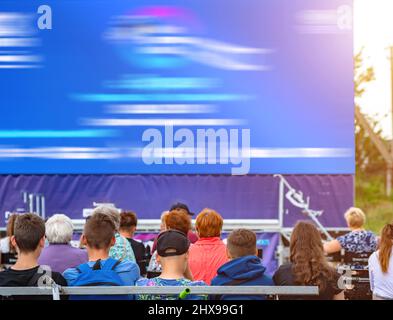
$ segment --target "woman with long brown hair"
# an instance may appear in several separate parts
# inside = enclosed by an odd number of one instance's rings
[[[392,252],[393,242],[393,223],[384,226],[382,230],[381,235],[379,246],[379,250],[371,255],[369,259],[370,286],[373,293],[373,298],[376,300],[386,300],[384,299],[393,300],[393,256]]]
[[[292,233],[290,243],[290,263],[282,266],[277,270],[273,277],[274,283],[281,286],[319,286],[319,296],[312,296],[296,297],[298,299],[317,299],[321,300],[344,299],[343,290],[338,287],[338,284],[340,275],[336,272],[334,268],[329,265],[325,257],[323,247],[321,236],[317,228],[312,223],[302,221],[297,223]],[[294,297],[281,297],[285,299],[290,299]]]

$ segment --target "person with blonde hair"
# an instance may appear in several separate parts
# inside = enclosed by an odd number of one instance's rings
[[[70,243],[72,239],[74,227],[70,218],[63,214],[55,214],[47,220],[45,224],[46,230],[46,238],[50,244],[44,248],[38,260],[39,264],[50,266],[53,271],[62,273],[67,269],[88,261],[88,256],[86,251],[78,248],[73,247]]]
[[[370,288],[373,293],[373,300],[393,300],[393,256],[392,252],[393,244],[393,223],[384,226],[382,230],[381,235],[379,250],[372,254],[369,259]]]
[[[201,280],[210,285],[211,281],[217,274],[217,270],[223,265],[229,261],[227,254],[227,250],[226,246],[221,239],[221,235],[223,224],[223,219],[219,213],[212,209],[206,208],[197,215],[195,227],[199,238],[190,248],[189,257],[189,264],[190,270],[195,280]]]
[[[364,226],[366,221],[366,217],[362,210],[358,208],[352,207],[345,212],[344,216],[348,226],[352,230],[348,233],[324,244],[324,251],[329,254],[341,251],[343,249],[349,253],[370,253],[374,252],[377,248],[378,242],[376,235],[371,231],[365,230]]]

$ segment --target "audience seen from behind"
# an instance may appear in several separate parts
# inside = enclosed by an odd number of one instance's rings
[[[230,261],[221,266],[217,272],[218,275],[212,280],[211,285],[216,286],[237,286],[270,286],[274,285],[271,277],[265,275],[266,268],[262,264],[261,260],[257,255],[256,234],[250,230],[244,229],[238,229],[231,232],[227,239],[227,255]],[[223,300],[258,300],[265,299],[265,296],[257,295],[253,296],[237,295],[225,295],[221,296],[216,296],[212,298]]]
[[[343,290],[339,288],[339,283],[340,276],[333,267],[330,266],[325,257],[320,233],[316,227],[310,222],[299,221],[295,226],[290,239],[290,263],[280,266],[273,276],[274,283],[278,286],[319,286],[319,296],[287,297],[281,295],[280,299],[309,299],[330,300],[335,299],[340,300],[344,299],[344,294]]]
[[[160,276],[155,278],[138,280],[136,284],[138,286],[200,286],[207,285],[202,281],[192,281],[183,277],[187,270],[190,242],[186,235],[182,232],[175,230],[168,230],[159,234],[157,241],[157,261],[162,267],[162,271]],[[142,294],[137,296],[137,299],[142,300],[176,300],[180,298],[176,295],[147,295]],[[184,300],[197,300],[206,299],[208,296],[200,295],[187,295]]]
[[[135,213],[131,211],[127,211],[120,214],[120,235],[127,239],[130,243],[134,253],[136,261],[139,267],[141,275],[146,275],[146,249],[143,243],[133,239],[134,237],[137,226],[137,217]]]
[[[373,299],[378,300],[393,300],[393,256],[392,252],[393,242],[393,223],[384,226],[381,233],[379,249],[370,256],[369,261],[369,266],[370,286],[373,293]]]
[[[190,246],[190,251],[189,264],[191,272],[195,280],[201,280],[210,285],[211,281],[217,274],[217,270],[228,261],[226,246],[220,238],[223,225],[223,219],[216,211],[206,208],[199,213],[196,219],[196,230],[199,238],[197,242]]]
[[[370,253],[374,252],[377,248],[378,242],[376,235],[372,232],[364,229],[364,225],[366,221],[366,217],[361,209],[352,207],[345,212],[344,216],[348,226],[351,230],[350,232],[331,241],[324,244],[324,248],[325,252],[329,254],[333,253],[338,252],[342,249],[349,253]]]
[[[320,232],[312,222],[299,221],[295,226],[290,239],[290,262],[279,267],[272,279],[266,275],[266,269],[257,255],[256,234],[248,229],[238,229],[230,232],[226,246],[221,239],[223,218],[213,209],[204,209],[196,218],[197,241],[191,245],[190,234],[192,227],[191,213],[184,204],[176,204],[170,212],[164,212],[161,218],[161,231],[156,240],[156,249],[151,259],[147,276],[151,279],[141,278],[145,273],[146,250],[143,244],[133,239],[137,225],[137,215],[132,212],[119,213],[115,208],[108,206],[98,207],[86,221],[80,243],[87,251],[72,247],[70,243],[73,235],[73,222],[65,215],[55,214],[46,223],[36,214],[14,214],[9,217],[7,227],[7,237],[1,240],[0,247],[6,271],[0,272],[0,287],[21,287],[43,285],[54,283],[63,286],[200,286],[208,285],[221,286],[319,286],[319,296],[280,296],[280,299],[318,299],[323,300],[344,299],[343,282],[336,270],[327,262],[325,254],[344,250],[351,253],[371,253],[368,263],[371,289],[375,300],[393,299],[393,223],[383,227],[378,247],[377,237],[371,232],[364,229],[365,215],[359,208],[350,208],[344,215],[351,232],[323,245]],[[69,296],[70,300],[128,300],[135,298],[131,295],[113,295]],[[209,299],[222,300],[261,300],[267,297],[259,295],[211,295]],[[141,300],[168,300],[179,299],[179,295],[141,294],[135,297]],[[52,296],[38,296],[7,297],[11,299],[52,299]],[[7,254],[15,254],[17,260],[8,267],[3,257]],[[189,294],[186,299],[207,299],[206,295]],[[49,245],[45,248],[45,234]],[[134,252],[140,268],[135,262]]]
[[[116,241],[116,233],[118,229],[111,216],[97,210],[86,222],[81,240],[87,249],[88,257],[88,262],[73,268],[68,269],[64,272],[64,276],[69,286],[131,286],[135,285],[136,280],[140,278],[140,272],[137,264],[127,259],[123,260],[114,259],[110,257],[110,250]],[[80,300],[89,299],[93,300],[104,299],[133,299],[133,296],[98,296],[69,296],[73,300]]]
[[[55,214],[47,220],[45,225],[46,229],[46,238],[49,244],[43,249],[38,261],[40,265],[47,265],[54,271],[62,273],[67,269],[86,262],[88,259],[86,251],[78,248],[73,247],[70,243],[72,239],[74,229],[73,224],[70,218],[63,214]]]
[[[17,216],[15,221],[13,234],[10,239],[12,246],[16,248],[18,258],[15,264],[11,267],[0,273],[0,287],[28,287],[42,285],[50,285],[53,281],[57,284],[63,286],[67,285],[66,281],[60,273],[46,270],[46,268],[39,266],[38,259],[45,244],[45,222],[38,216],[30,213]],[[53,296],[14,296],[13,299],[45,300],[47,299],[51,300]]]

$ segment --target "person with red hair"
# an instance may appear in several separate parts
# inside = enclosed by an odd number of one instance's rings
[[[201,280],[210,285],[211,281],[217,274],[217,270],[228,261],[226,250],[226,246],[220,238],[223,224],[223,219],[216,211],[207,208],[201,211],[196,219],[196,229],[199,239],[190,247],[189,256],[189,266],[194,279],[195,280]]]

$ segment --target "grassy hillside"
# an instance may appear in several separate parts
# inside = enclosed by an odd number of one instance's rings
[[[356,194],[355,205],[363,209],[367,216],[367,228],[377,233],[379,233],[382,227],[387,223],[393,222],[393,196],[389,198],[385,196],[385,185],[383,177],[371,176],[366,177],[360,174],[357,174],[356,179]]]

